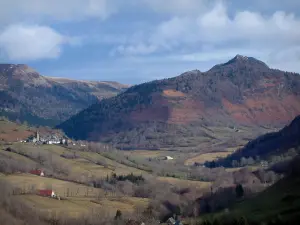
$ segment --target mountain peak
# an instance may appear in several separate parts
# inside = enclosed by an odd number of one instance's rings
[[[237,54],[233,59],[235,60],[242,61],[247,61],[249,58],[246,56],[241,55]]]
[[[238,54],[227,62],[222,64],[219,64],[213,67],[210,71],[219,70],[219,69],[223,69],[226,67],[246,68],[244,67],[261,70],[268,70],[269,68],[265,63],[253,57],[251,57],[240,55]]]
[[[228,63],[222,64],[224,66],[232,64],[242,64],[250,66],[258,67],[268,69],[269,67],[263,62],[253,57],[250,57],[237,54],[233,59],[232,59],[227,62]]]

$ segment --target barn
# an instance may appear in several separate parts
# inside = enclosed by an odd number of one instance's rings
[[[45,175],[43,170],[31,170],[30,173],[34,175],[43,176]]]
[[[50,197],[55,198],[56,196],[55,192],[52,190],[38,190],[38,195],[45,197]]]

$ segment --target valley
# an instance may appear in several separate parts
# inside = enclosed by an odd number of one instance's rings
[[[0,225],[299,225],[300,216],[300,0],[258,0],[107,0],[0,0]]]
[[[159,210],[155,209],[153,213],[164,221],[165,215],[172,215],[172,207],[180,206],[181,215],[197,215],[197,201],[212,191],[216,194],[223,188],[228,188],[236,184],[243,184],[243,187],[256,192],[266,188],[265,183],[261,181],[259,176],[255,175],[255,171],[263,171],[264,169],[259,163],[230,169],[218,168],[209,169],[204,166],[207,161],[217,161],[233,153],[245,145],[245,140],[239,138],[240,142],[224,142],[223,138],[210,147],[215,146],[214,150],[209,149],[201,153],[186,149],[168,150],[136,150],[126,151],[116,149],[106,144],[87,142],[83,144],[69,145],[56,144],[52,145],[39,145],[32,143],[21,143],[17,140],[25,135],[19,131],[30,130],[33,135],[36,128],[18,125],[3,118],[0,122],[2,128],[14,128],[7,131],[16,139],[2,139],[0,154],[0,185],[3,190],[10,190],[12,201],[19,202],[29,210],[34,210],[37,216],[49,220],[55,218],[62,221],[80,220],[80,218],[97,218],[100,214],[103,222],[112,220],[119,209],[122,213],[122,218],[138,218],[149,223],[149,218],[143,213],[152,207],[159,207]],[[60,200],[38,195],[38,190],[53,190]],[[30,174],[32,169],[40,169],[44,171],[45,176]],[[270,185],[278,179],[274,177],[266,182]],[[250,183],[252,179],[256,180],[254,185]],[[222,146],[229,146],[221,151]],[[142,176],[142,180],[135,180]],[[238,176],[243,176],[242,180]]]
[[[82,93],[94,96],[98,101],[84,99],[89,104],[69,108],[74,115],[67,114],[59,119],[62,123],[49,127],[35,119],[33,124],[30,120],[7,116],[0,117],[0,190],[4,193],[0,200],[0,216],[12,222],[11,215],[18,220],[45,225],[94,224],[128,224],[132,223],[143,224],[173,223],[168,221],[174,217],[186,224],[209,224],[222,218],[225,210],[231,219],[242,216],[245,220],[269,221],[275,210],[269,212],[257,196],[276,195],[277,185],[294,180],[295,172],[291,163],[296,159],[300,151],[299,95],[300,75],[271,69],[262,62],[253,58],[242,58],[238,55],[228,62],[214,67],[205,73],[198,71],[190,71],[174,78],[154,81],[130,87],[111,82],[99,82],[77,81],[60,78],[46,78],[26,67],[18,65],[9,67],[12,71],[2,68],[2,76],[8,77],[4,90],[12,96],[20,96],[21,92],[8,91],[12,76],[14,81],[21,79],[24,84],[23,95],[29,87],[49,97],[49,85],[59,85],[69,91],[54,96],[60,100],[52,100],[59,104],[73,105],[82,101]],[[35,107],[25,99],[26,107],[35,113],[42,112],[49,112],[49,108]],[[288,207],[283,203],[282,210],[296,218],[298,214],[293,213],[297,205]],[[263,212],[256,217],[255,208],[248,207],[253,200]],[[73,93],[77,93],[73,100],[61,101],[67,93]],[[282,89],[279,96],[275,84],[281,83]],[[14,106],[21,106],[19,99]],[[288,222],[289,216],[282,216]],[[6,98],[6,103],[13,103]],[[50,110],[53,115],[58,113]],[[49,107],[53,106],[50,100]]]

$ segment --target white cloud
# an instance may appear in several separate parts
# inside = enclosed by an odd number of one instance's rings
[[[149,33],[143,36],[145,39],[137,42],[146,49],[148,45],[154,50],[161,53],[172,50],[174,52],[179,50],[189,53],[201,52],[203,47],[210,45],[216,48],[220,48],[232,53],[232,46],[234,46],[234,50],[253,49],[253,52],[262,51],[265,57],[271,50],[280,51],[286,48],[292,49],[300,46],[300,20],[293,15],[280,11],[275,12],[271,15],[267,16],[263,15],[258,12],[246,11],[240,11],[231,16],[228,13],[226,5],[222,2],[218,2],[209,10],[204,13],[197,16],[177,16],[161,23]],[[133,51],[129,51],[124,45],[120,53],[125,55],[140,54],[146,52]],[[135,44],[129,41],[130,49],[134,48]],[[218,51],[214,51],[216,59],[218,56]],[[148,52],[153,54],[153,51]]]
[[[190,66],[205,64],[205,68],[219,62],[223,62],[236,54],[243,54],[256,57],[265,61],[271,66],[289,70],[299,71],[300,19],[295,16],[300,5],[300,0],[290,0],[286,2],[279,0],[254,0],[250,5],[240,0],[50,0],[0,0],[0,52],[1,58],[4,52],[7,59],[16,60],[33,60],[59,57],[65,45],[71,45],[86,44],[83,48],[77,51],[92,52],[81,61],[100,60],[116,60],[118,54],[125,56],[117,59],[129,59],[128,64],[139,61],[143,61],[141,68],[149,63],[150,67],[156,66],[153,75],[161,71],[170,71],[170,76],[174,71],[174,62],[177,66],[176,73],[184,70]],[[81,38],[68,37],[56,31],[56,28],[63,30],[65,34],[78,34]],[[116,18],[104,20],[117,13],[121,13]],[[40,24],[35,26],[23,25],[25,24]],[[112,57],[106,57],[109,50]],[[111,63],[114,70],[116,63]],[[77,62],[69,62],[73,66]],[[134,63],[132,71],[137,67]],[[120,27],[126,24],[125,29]]]
[[[78,41],[71,39],[73,38],[66,37],[58,33],[54,30],[49,27],[44,26],[32,25],[27,25],[17,24],[9,26],[0,33],[0,50],[11,60],[36,60],[46,58],[54,58],[58,57],[61,53],[63,44],[69,43],[72,44],[78,44]]]
[[[289,48],[282,49],[279,51],[271,51],[266,61],[268,65],[274,68],[279,69],[286,71],[300,72],[300,45],[296,46],[293,46]]]
[[[117,53],[124,54],[128,54],[132,55],[139,54],[148,54],[152,53],[156,51],[156,46],[152,45],[146,45],[142,43],[141,44],[135,45],[124,46],[122,45],[118,46],[117,48],[112,50],[111,55],[113,56]]]
[[[198,13],[206,9],[209,4],[209,2],[213,2],[215,0],[139,0],[140,2],[148,7],[153,10],[160,13],[176,14],[177,15],[183,14]]]
[[[119,0],[50,0],[52,1],[46,0],[0,0],[0,23],[5,24],[13,23],[18,22],[21,20],[25,20],[31,22],[37,20],[49,19],[64,20],[78,20],[88,18],[96,18],[105,19],[109,16],[117,11],[118,6],[121,1]]]

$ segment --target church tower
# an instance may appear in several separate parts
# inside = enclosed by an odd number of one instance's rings
[[[39,141],[40,141],[39,133],[40,132],[36,131],[36,140]]]

